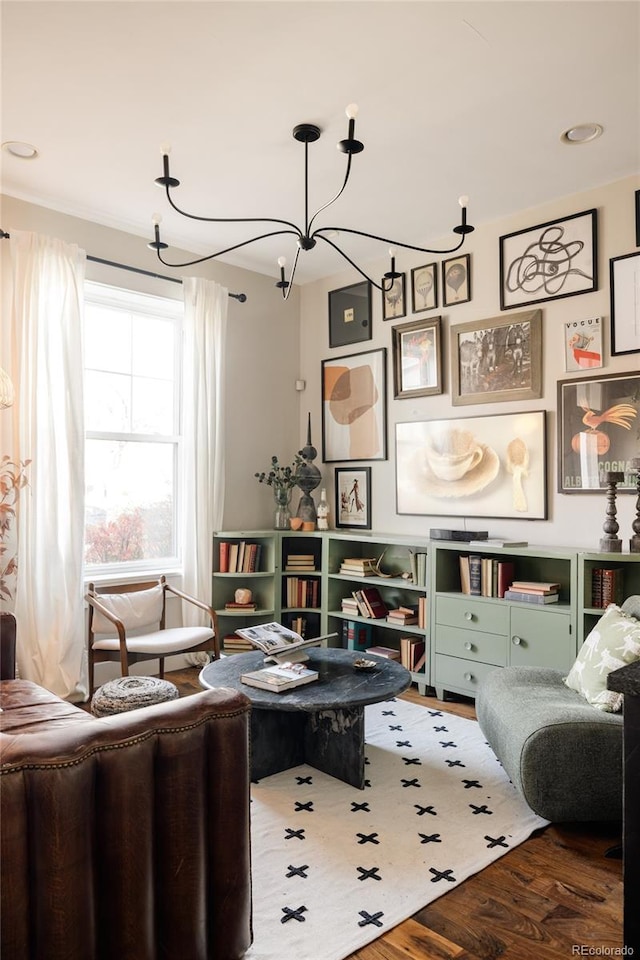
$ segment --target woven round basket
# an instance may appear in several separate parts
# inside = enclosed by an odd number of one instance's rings
[[[91,711],[94,716],[100,717],[132,710],[179,698],[179,692],[177,687],[169,681],[153,677],[143,676],[130,676],[116,679],[103,684],[94,694],[91,705]]]

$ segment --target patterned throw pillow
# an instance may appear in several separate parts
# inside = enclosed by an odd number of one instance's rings
[[[567,686],[583,695],[589,703],[598,709],[608,712],[617,712],[622,709],[623,695],[607,689],[607,677],[610,672],[640,659],[640,621],[624,614],[617,605],[611,604],[587,637],[568,675],[564,680]]]

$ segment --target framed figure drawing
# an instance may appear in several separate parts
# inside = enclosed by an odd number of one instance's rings
[[[371,285],[369,281],[363,281],[328,293],[329,316],[329,347],[336,347],[372,339],[371,304]]]
[[[393,352],[394,398],[406,398],[438,394],[442,393],[442,375],[441,322],[440,317],[436,317],[393,326]]]
[[[542,341],[541,310],[532,310],[451,326],[452,405],[459,405],[503,401],[513,401],[539,398],[542,394]]]
[[[336,528],[350,528],[371,529],[371,467],[357,467],[355,468],[335,468],[335,479]]]
[[[521,413],[402,423],[396,424],[396,485],[398,514],[527,519],[547,519],[545,410]]]
[[[471,300],[470,253],[442,261],[443,306],[446,307]]]
[[[500,237],[500,305],[503,310],[581,294],[597,290],[597,210],[590,210],[545,223]]]
[[[437,263],[433,263],[420,267],[411,269],[412,312],[416,313],[436,308],[438,300],[438,288]]]
[[[406,275],[402,274],[401,276],[393,280],[390,289],[383,289],[382,295],[383,303],[383,321],[401,318],[406,315]]]
[[[324,462],[368,460],[385,460],[387,456],[386,449],[386,378],[387,352],[386,347],[357,354],[322,361],[322,438]]]
[[[610,260],[611,335],[611,356],[640,352],[640,252],[617,257]]]
[[[617,486],[618,492],[635,493],[637,475],[631,464],[632,459],[638,456],[640,436],[640,374],[615,374],[559,381],[557,406],[558,426],[558,489],[560,493],[576,493],[599,492],[607,488],[605,474],[610,471],[624,472],[624,481]]]

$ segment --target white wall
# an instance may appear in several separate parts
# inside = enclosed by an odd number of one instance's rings
[[[494,223],[478,225],[461,252],[471,254],[472,301],[419,314],[423,317],[442,316],[444,356],[444,394],[432,397],[393,400],[392,323],[382,321],[381,294],[373,290],[373,339],[347,347],[328,349],[328,292],[361,279],[355,271],[343,272],[301,289],[301,353],[300,374],[307,382],[305,410],[309,408],[318,427],[314,439],[321,452],[321,415],[320,390],[321,360],[386,346],[387,352],[388,460],[372,463],[373,529],[382,532],[428,535],[430,527],[489,529],[490,535],[523,538],[533,544],[578,546],[597,549],[605,515],[605,494],[558,494],[557,489],[557,429],[556,404],[557,380],[640,370],[640,353],[611,358],[609,339],[609,259],[635,251],[634,191],[640,187],[640,178],[630,178],[580,194],[569,196]],[[598,266],[599,288],[596,292],[542,303],[543,343],[543,394],[541,399],[452,407],[449,336],[450,325],[499,317],[499,236],[595,207],[598,211]],[[544,521],[520,521],[446,516],[399,516],[395,509],[395,424],[400,421],[441,419],[547,409],[547,461],[548,519]],[[572,375],[564,372],[563,323],[595,316],[603,317],[605,368]],[[444,258],[407,252],[397,262],[397,268],[407,274],[407,316],[397,322],[411,321],[410,268]],[[618,497],[619,536],[628,543],[635,514],[635,496],[625,493]],[[333,464],[323,464],[318,460],[333,510]],[[371,275],[377,279],[388,267],[388,258],[373,265]],[[634,430],[640,457],[640,424],[635,423]],[[446,240],[433,246],[447,246]],[[439,303],[443,298],[440,282]],[[473,222],[473,207],[469,219]]]
[[[299,296],[295,287],[287,303],[283,301],[273,278],[217,262],[181,271],[173,271],[162,266],[147,247],[145,239],[6,196],[1,198],[0,225],[5,230],[31,230],[77,244],[90,255],[170,275],[200,275],[215,280],[234,292],[243,292],[248,296],[244,305],[230,299],[227,344],[226,423],[226,486],[224,526],[229,529],[270,527],[273,519],[273,500],[270,489],[254,480],[254,474],[268,466],[272,454],[277,454],[283,462],[290,462],[305,439],[299,431],[299,396],[294,387],[298,376],[299,336]],[[87,263],[87,279],[173,298],[181,298],[181,288],[178,284],[149,278],[97,264]],[[0,242],[2,274],[2,359],[9,352],[10,276],[9,241]],[[172,251],[176,260],[183,259],[182,251]]]

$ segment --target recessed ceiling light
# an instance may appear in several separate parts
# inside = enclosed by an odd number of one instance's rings
[[[28,143],[20,141],[7,141],[2,144],[2,149],[13,156],[22,159],[35,159],[38,155],[38,151],[36,147]]]
[[[587,143],[599,137],[603,132],[603,127],[597,123],[590,122],[570,127],[562,133],[560,138],[563,143],[570,145],[575,145]]]

